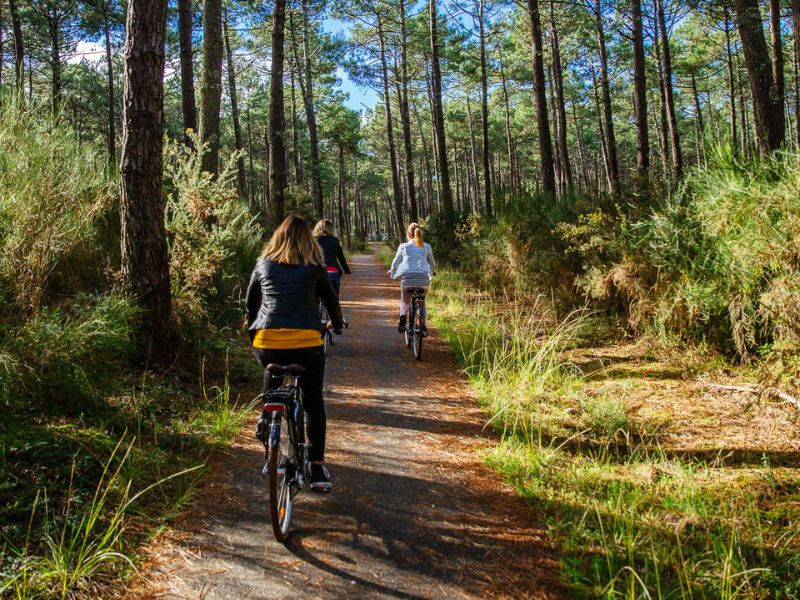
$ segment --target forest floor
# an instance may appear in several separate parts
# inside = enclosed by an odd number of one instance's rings
[[[308,597],[479,598],[491,597],[566,598],[558,570],[558,562],[539,518],[486,463],[486,455],[498,443],[447,345],[433,331],[425,346],[423,360],[417,363],[396,331],[397,284],[387,279],[384,268],[372,255],[352,257],[353,275],[343,279],[343,307],[352,327],[330,351],[326,376],[326,404],[329,418],[327,457],[335,489],[330,495],[307,494],[297,497],[291,539],[285,547],[273,540],[267,515],[266,479],[262,476],[263,446],[253,438],[256,412],[231,448],[217,453],[208,477],[173,528],[156,538],[146,550],[147,561],[128,593],[130,598],[273,598]]]

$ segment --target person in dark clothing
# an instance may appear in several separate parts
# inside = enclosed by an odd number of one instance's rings
[[[271,362],[283,364],[298,363],[307,368],[300,380],[307,417],[312,490],[331,491],[330,475],[324,464],[326,429],[326,416],[323,398],[323,385],[325,362],[322,335],[323,331],[318,312],[318,303],[321,299],[328,311],[334,332],[339,334],[344,326],[337,295],[326,272],[322,252],[305,220],[295,215],[288,215],[264,248],[252,273],[246,296],[247,324],[254,355],[264,368]],[[264,371],[264,392],[280,385],[280,381]]]
[[[342,273],[352,274],[345,258],[341,244],[335,234],[334,224],[329,219],[321,219],[314,227],[313,234],[322,249],[326,268],[338,296],[340,292],[341,277]]]

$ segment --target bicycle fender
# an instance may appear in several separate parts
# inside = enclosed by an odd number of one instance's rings
[[[280,418],[279,413],[273,420],[271,430],[270,432],[269,445],[270,448],[274,448],[278,446],[280,435]]]

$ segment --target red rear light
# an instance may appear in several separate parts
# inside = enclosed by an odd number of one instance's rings
[[[263,410],[267,412],[271,412],[284,411],[285,409],[285,405],[281,403],[265,403],[263,409]]]

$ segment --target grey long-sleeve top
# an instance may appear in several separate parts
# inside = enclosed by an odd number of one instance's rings
[[[415,279],[414,283],[422,283],[415,280],[424,280],[427,284],[436,269],[431,247],[427,242],[421,247],[416,245],[416,242],[412,240],[399,246],[391,267],[390,275],[393,279],[402,278],[404,281],[408,279]]]

